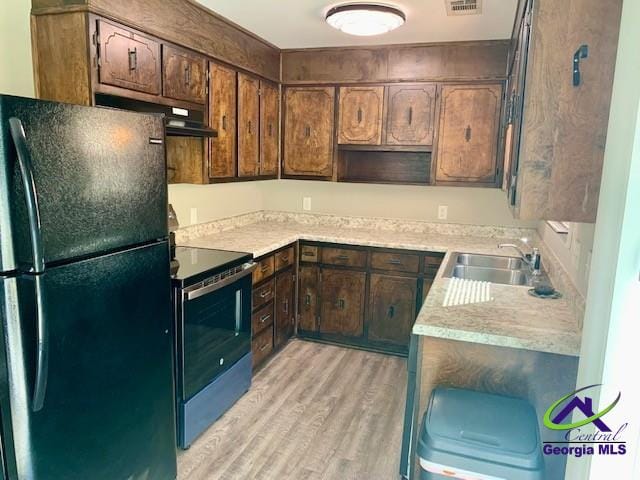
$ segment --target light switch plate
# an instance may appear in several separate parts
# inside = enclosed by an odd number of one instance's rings
[[[444,205],[440,205],[438,208],[438,219],[442,220],[446,220],[448,215],[448,206]]]
[[[306,211],[311,211],[311,197],[303,197],[303,210]]]

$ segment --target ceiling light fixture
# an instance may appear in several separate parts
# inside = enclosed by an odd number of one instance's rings
[[[346,33],[359,36],[370,36],[386,33],[399,27],[405,23],[406,16],[400,9],[386,5],[358,3],[347,4],[339,5],[330,9],[326,15],[326,21],[331,26]]]

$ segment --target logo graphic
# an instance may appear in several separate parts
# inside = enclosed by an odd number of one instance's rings
[[[589,455],[624,455],[627,449],[626,442],[622,439],[622,435],[629,423],[623,423],[614,433],[609,424],[605,423],[603,417],[617,405],[621,398],[620,391],[615,400],[602,410],[596,413],[593,409],[593,399],[585,394],[582,399],[578,394],[584,391],[602,386],[599,383],[581,388],[560,398],[550,406],[544,414],[543,421],[546,428],[554,432],[564,431],[561,442],[559,438],[543,442],[543,454],[548,455],[573,456],[578,457]],[[577,410],[586,418],[572,423],[564,423]]]
[[[604,422],[601,418],[613,409],[617,404],[622,396],[620,392],[617,397],[608,407],[597,413],[593,413],[593,401],[591,397],[585,396],[583,401],[576,394],[585,390],[600,386],[599,384],[594,384],[577,390],[569,394],[564,396],[550,406],[543,418],[544,425],[551,430],[571,430],[592,423],[602,432],[611,432],[611,429]],[[577,407],[587,418],[578,422],[566,424],[562,423]],[[556,408],[572,396],[572,400],[551,420],[551,416]]]

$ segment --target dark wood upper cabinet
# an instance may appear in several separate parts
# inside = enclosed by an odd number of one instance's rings
[[[338,144],[355,144],[380,145],[382,138],[382,123],[384,96],[384,87],[375,87],[360,86],[356,87],[339,87],[339,117]]]
[[[293,335],[295,318],[294,284],[292,271],[290,269],[277,274],[276,279],[275,312],[275,337],[274,341],[276,348],[282,345]]]
[[[386,145],[418,145],[427,146],[432,145],[434,136],[436,93],[436,84],[415,84],[413,85],[395,85],[388,87],[388,103],[386,123]]]
[[[184,101],[202,104],[206,103],[206,68],[207,62],[204,57],[184,50],[172,47],[167,45],[163,45],[163,95],[166,97]]]
[[[316,332],[318,329],[318,309],[319,287],[319,268],[315,265],[301,265],[299,268],[299,321],[298,326],[299,330],[310,332]]]
[[[402,346],[408,346],[411,330],[416,318],[417,286],[417,278],[412,278],[378,274],[372,274],[370,282],[369,305],[369,316],[368,337],[370,341],[390,343]]]
[[[271,84],[265,82],[261,82],[260,89],[260,175],[276,176],[278,172],[279,148],[279,92],[277,87]]]
[[[117,26],[102,20],[97,20],[97,26],[100,37],[99,48],[99,83],[106,84],[155,95],[161,94],[161,66],[160,47],[159,43],[134,31]]]
[[[236,115],[237,101],[236,72],[229,68],[210,62],[210,102],[209,106],[210,126],[218,132],[218,137],[211,140],[210,177],[215,178],[235,177],[236,172]]]
[[[238,73],[238,176],[258,176],[259,174],[259,99],[259,80],[255,78],[242,73]]]
[[[321,282],[321,300],[320,333],[357,337],[363,336],[363,324],[365,295],[366,273],[333,269],[329,268],[323,268]]]
[[[334,113],[335,87],[296,87],[285,89],[284,136],[284,148],[283,171],[284,175],[301,176],[331,177],[333,173],[334,129]]]
[[[439,124],[439,133],[436,162],[436,182],[446,184],[447,182],[495,185],[497,180],[498,152],[497,152],[502,92],[502,84],[486,84],[482,85],[446,85],[442,87],[442,100]]]

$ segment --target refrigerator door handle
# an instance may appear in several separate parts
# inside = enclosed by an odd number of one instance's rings
[[[19,118],[11,117],[9,121],[11,135],[16,148],[18,158],[18,162],[24,187],[27,210],[28,215],[33,259],[33,266],[30,273],[40,273],[44,272],[44,258],[42,240],[40,214],[31,158],[27,145],[25,132],[22,122]]]
[[[36,335],[37,339],[36,356],[36,367],[32,401],[32,411],[36,412],[42,409],[44,402],[48,378],[48,328],[45,307],[44,295],[42,285],[43,275],[34,275],[36,305]]]

